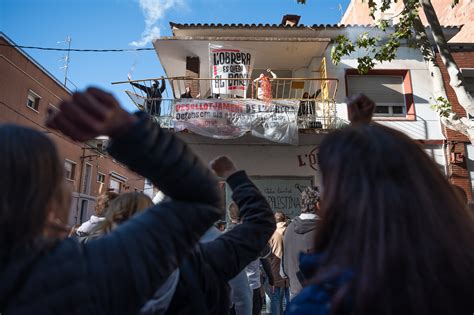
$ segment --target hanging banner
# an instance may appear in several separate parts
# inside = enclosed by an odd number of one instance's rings
[[[209,51],[210,71],[212,79],[211,84],[211,89],[213,94],[224,95],[232,95],[244,98],[246,97],[247,89],[251,82],[250,78],[253,65],[253,60],[252,55],[250,52],[228,47],[226,47],[209,44]]]
[[[206,100],[196,99],[181,99],[174,101],[174,127],[176,131],[187,129],[195,133],[212,138],[223,139],[229,139],[241,137],[248,132],[257,137],[264,138],[276,142],[292,144],[298,144],[298,134],[297,119],[298,101],[278,101],[266,102],[258,100],[253,100],[238,99],[228,100],[210,99]]]

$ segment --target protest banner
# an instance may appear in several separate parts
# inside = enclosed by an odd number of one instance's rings
[[[212,74],[211,89],[213,94],[226,95],[232,95],[245,98],[246,97],[247,89],[251,82],[250,78],[253,65],[253,61],[252,54],[248,51],[209,44],[209,49],[210,73]]]
[[[211,99],[202,100],[200,99],[181,99],[174,101],[174,127],[176,131],[187,129],[195,133],[205,136],[220,139],[228,139],[241,137],[248,132],[257,137],[264,138],[276,142],[292,144],[298,144],[297,112],[298,106],[298,101],[274,101],[270,103],[258,100],[234,99],[227,100]]]

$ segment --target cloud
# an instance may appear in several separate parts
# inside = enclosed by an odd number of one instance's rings
[[[142,32],[140,40],[131,42],[130,45],[137,47],[143,47],[151,42],[155,38],[160,37],[160,29],[157,25],[165,16],[166,12],[170,9],[175,7],[184,5],[184,0],[139,0],[139,5],[145,17],[145,30]]]

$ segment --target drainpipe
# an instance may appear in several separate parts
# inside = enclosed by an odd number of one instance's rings
[[[76,223],[77,225],[79,210],[81,198],[82,180],[83,171],[85,156],[85,144],[83,144],[81,149],[82,151],[82,153],[80,159],[81,162],[80,165],[79,183],[78,188],[78,194],[76,206],[75,225]]]

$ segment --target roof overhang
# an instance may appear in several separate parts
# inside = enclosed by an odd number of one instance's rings
[[[326,49],[330,42],[329,38],[284,37],[223,37],[201,36],[196,36],[192,37],[162,37],[153,42],[156,51],[168,77],[176,77],[185,76],[186,62],[186,57],[199,57],[202,71],[208,69],[209,59],[209,43],[213,44],[233,47],[248,51],[252,53],[255,61],[254,65],[254,69],[262,69],[271,68],[277,70],[297,70],[308,66],[314,57],[322,57]],[[209,74],[201,72],[201,78]]]
[[[174,36],[230,36],[283,37],[287,36],[298,37],[310,37],[329,38],[333,39],[340,35],[345,35],[349,37],[360,34],[363,32],[370,32],[371,35],[381,37],[394,32],[394,26],[387,28],[385,33],[370,24],[366,25],[350,24],[322,24],[306,25],[300,24],[296,26],[292,26],[277,24],[223,24],[179,23],[170,22],[170,27]],[[446,25],[442,27],[446,40],[448,41],[461,31],[461,26],[457,25]],[[426,27],[429,39],[432,41],[432,35],[429,27]]]

